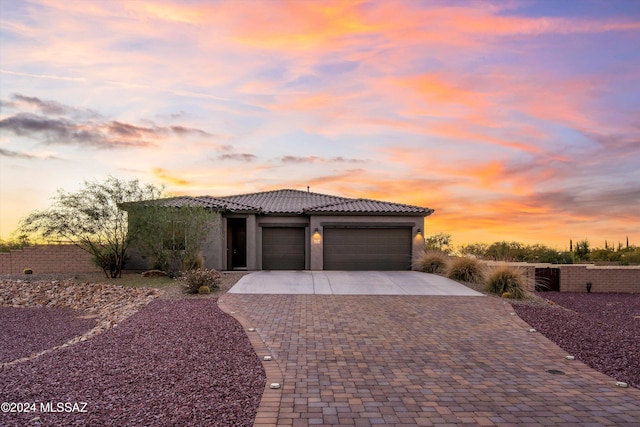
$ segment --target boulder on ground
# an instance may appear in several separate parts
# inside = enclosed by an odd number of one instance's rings
[[[150,270],[142,273],[142,277],[167,277],[168,275],[168,273],[164,271],[160,270]]]

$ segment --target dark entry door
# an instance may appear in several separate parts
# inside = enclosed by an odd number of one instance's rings
[[[227,260],[227,265],[230,270],[235,269],[246,268],[247,264],[246,263],[246,219],[242,218],[229,218],[227,221],[227,249],[228,253]]]

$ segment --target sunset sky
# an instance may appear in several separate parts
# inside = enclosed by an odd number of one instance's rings
[[[266,0],[192,1],[126,0],[120,1],[0,0],[0,237],[7,240],[21,216],[48,206],[57,189],[77,190],[84,180],[104,180],[110,175],[164,186],[170,194],[218,196],[284,188],[405,203],[436,209],[426,222],[426,234],[451,233],[455,244],[512,240],[567,249],[570,240],[589,239],[593,247],[620,241],[640,245],[640,0],[490,1],[294,1]]]

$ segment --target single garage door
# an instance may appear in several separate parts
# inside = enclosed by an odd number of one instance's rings
[[[412,241],[411,228],[330,228],[324,227],[324,245],[323,254],[325,270],[409,270],[411,265],[411,247]]]
[[[262,270],[305,270],[305,229],[301,227],[262,227]]]

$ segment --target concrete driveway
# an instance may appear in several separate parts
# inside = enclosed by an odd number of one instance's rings
[[[391,295],[450,296],[483,296],[483,295],[452,280],[436,275],[412,271],[260,271],[245,276],[236,283],[228,292],[234,294],[288,294],[343,295]]]

